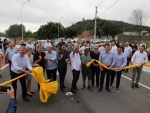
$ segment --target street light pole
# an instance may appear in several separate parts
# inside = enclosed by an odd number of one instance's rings
[[[22,17],[22,9],[25,3],[29,2],[31,0],[29,0],[27,1],[22,4],[21,11],[21,20],[22,32],[22,41],[23,39],[23,30]]]
[[[94,34],[94,41],[95,43],[96,35],[96,25],[97,13],[98,13],[97,10],[97,5],[96,7],[95,17],[95,21]]]
[[[62,18],[60,18],[58,22],[58,26],[54,25],[58,28],[58,40],[59,38],[59,26],[60,20],[64,18],[63,16]]]

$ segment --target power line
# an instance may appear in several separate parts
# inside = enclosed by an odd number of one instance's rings
[[[107,9],[99,15],[99,16],[103,14],[107,11],[119,1],[120,0],[118,0]]]
[[[97,7],[100,7],[98,6],[102,5],[102,3],[106,0],[102,0],[104,1],[101,1]]]

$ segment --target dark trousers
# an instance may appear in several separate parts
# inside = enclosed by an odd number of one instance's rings
[[[9,60],[8,63],[9,63],[10,75],[11,73],[11,67],[12,61]]]
[[[100,69],[96,67],[92,67],[91,70],[92,68],[92,83],[91,83],[94,87],[95,79],[95,74],[96,76],[96,86],[99,86],[99,79]]]
[[[65,87],[64,83],[65,75],[66,77],[67,67],[62,68],[58,67],[59,76],[60,88],[64,88]]]
[[[119,88],[120,84],[120,82],[122,71],[112,71],[110,84],[113,84],[115,76],[117,75],[116,82],[116,88]]]
[[[50,80],[51,81],[56,81],[56,77],[57,67],[56,69],[50,70],[46,70],[48,80],[49,78]]]
[[[26,85],[26,81],[25,76],[19,79],[22,89],[22,98],[25,98],[27,93]],[[14,82],[13,80],[12,85],[14,89],[14,94],[16,99],[16,96],[17,84],[17,80],[15,81]],[[18,74],[13,72],[12,70],[11,73],[11,79],[13,79],[21,75],[23,74]]]
[[[72,70],[73,76],[72,85],[71,90],[73,90],[77,88],[76,84],[77,84],[79,77],[80,73],[81,72],[74,69]]]
[[[102,72],[101,70],[100,84],[100,88],[103,88],[104,81],[105,75],[106,73],[106,88],[110,88],[109,87],[110,78],[112,70],[109,70],[105,68],[104,67]]]
[[[45,69],[43,67],[43,75],[45,75]],[[39,83],[37,83],[38,85],[38,89],[40,89],[40,87]]]
[[[127,65],[128,67],[131,60],[131,58],[127,58]],[[128,72],[128,69],[127,69],[124,71]]]

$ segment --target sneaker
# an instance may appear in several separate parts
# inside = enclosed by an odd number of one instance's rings
[[[93,90],[91,86],[88,86],[88,90],[90,91],[94,91]]]
[[[1,74],[0,77],[1,78],[2,78]]]
[[[136,83],[135,86],[135,87],[139,89],[139,87]]]
[[[119,88],[116,88],[116,90],[119,94],[120,91]]]

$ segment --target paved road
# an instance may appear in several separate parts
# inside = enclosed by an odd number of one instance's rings
[[[129,79],[131,78],[131,69],[127,74],[123,73],[123,74],[126,78],[122,77],[121,82],[120,91],[122,92],[118,93],[113,88],[111,93],[107,92],[105,89],[101,92],[98,92],[98,88],[94,88],[93,92],[87,90],[87,89],[83,90],[79,90],[76,95],[70,96],[66,96],[65,93],[58,91],[57,95],[52,95],[49,99],[47,103],[42,103],[39,99],[37,89],[37,85],[33,79],[32,88],[36,93],[33,97],[29,97],[31,101],[28,103],[24,102],[21,97],[21,91],[20,84],[18,81],[18,86],[17,107],[18,105],[17,113],[111,113],[109,112],[116,113],[150,113],[150,89],[148,89],[150,86],[150,74],[145,72],[142,73],[142,75],[140,83],[146,86],[140,86],[140,89],[132,89],[130,88],[131,82]],[[8,96],[4,94],[5,95],[0,95],[0,113],[5,113],[9,101],[9,97]],[[68,70],[66,78],[66,86],[68,86],[69,87],[65,90],[70,92],[70,87],[72,78],[72,74],[70,70],[70,66],[68,66]],[[0,83],[1,83],[11,78],[8,72],[8,67],[2,71],[3,76],[4,77],[0,79]],[[82,84],[82,78],[80,75],[80,79],[78,83],[78,87],[81,88]]]

